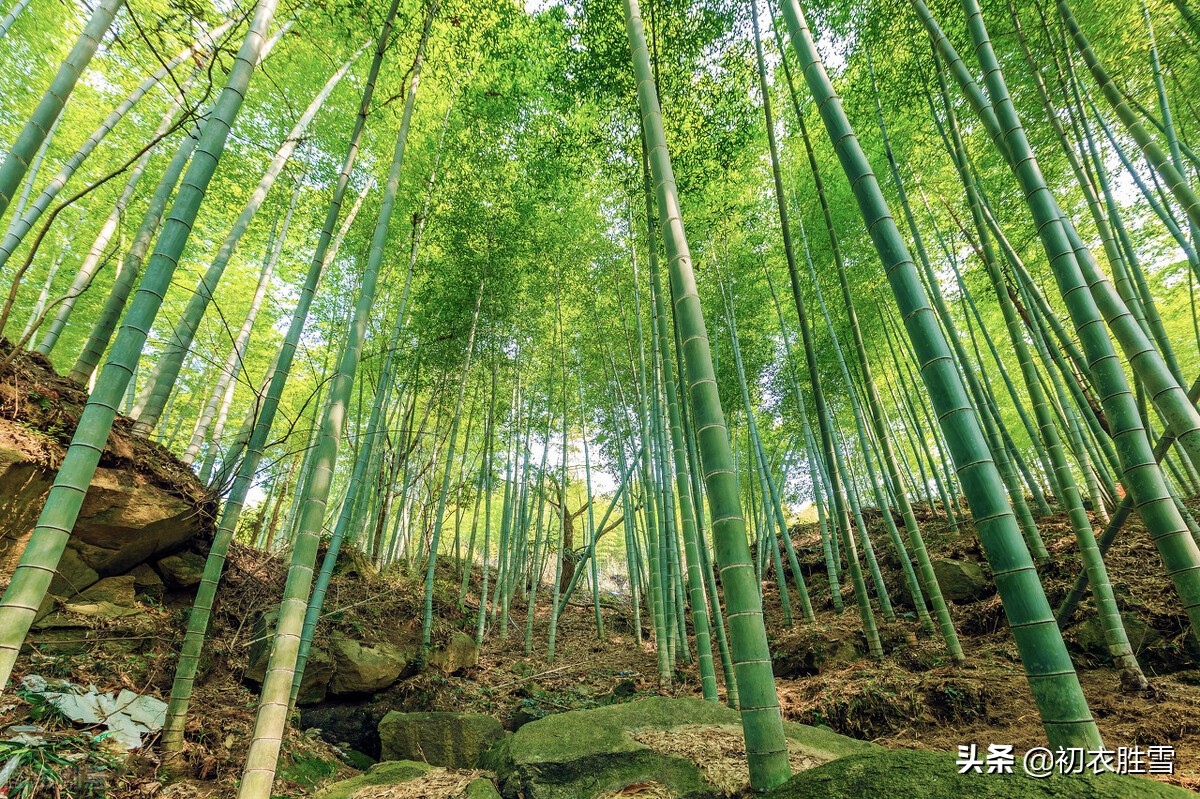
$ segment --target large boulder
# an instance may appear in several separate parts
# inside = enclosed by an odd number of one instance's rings
[[[325,700],[334,674],[333,660],[327,649],[315,644],[311,648],[302,679],[296,702],[300,705],[314,704]],[[252,624],[252,636],[248,654],[249,664],[243,676],[248,680],[261,684],[265,678],[278,617],[277,610],[257,615]]]
[[[329,691],[335,695],[360,695],[374,693],[390,686],[408,671],[419,655],[419,648],[415,645],[404,646],[390,643],[369,643],[335,636],[328,645],[333,662],[334,672]]]
[[[505,799],[588,799],[636,785],[654,784],[682,799],[715,799],[742,795],[748,781],[740,714],[728,707],[698,699],[657,697],[634,702],[552,715],[523,726],[483,756],[478,765],[496,771]],[[876,749],[875,745],[843,736],[824,729],[786,722],[790,761],[795,772],[846,756]]]
[[[51,594],[69,599],[103,578],[123,574],[138,565],[177,551],[194,541],[211,535],[216,499],[185,466],[159,444],[131,434],[129,419],[118,418],[109,436],[49,590]],[[48,361],[39,356],[21,353],[6,368],[0,384],[0,405],[9,410],[0,421],[0,574],[10,574],[28,542],[88,397],[86,390],[55,374]],[[0,342],[0,350],[7,354],[7,345]]]
[[[155,483],[152,477],[130,468],[98,468],[86,495],[67,550],[66,569],[60,571],[63,584],[53,587],[64,594],[81,591],[101,577],[123,574],[158,555],[178,549],[209,529],[211,522],[211,503],[193,476],[178,492]],[[30,535],[55,475],[53,467],[30,464],[28,454],[4,432],[11,422],[0,419],[0,543],[0,571],[9,571],[9,560],[15,563]]]
[[[89,602],[103,602],[122,607],[131,607],[135,605],[135,578],[131,575],[123,575],[102,579],[80,593],[78,598]]]
[[[1078,776],[1051,775],[1045,778],[1034,778],[1024,773],[1019,758],[1012,774],[960,773],[954,756],[946,753],[907,750],[895,751],[879,749],[873,752],[847,757],[796,775],[782,786],[765,794],[767,799],[896,799],[901,796],[928,799],[1183,799],[1197,796],[1189,791],[1143,778],[1111,774]]]
[[[433,652],[429,658],[429,664],[450,676],[478,666],[479,650],[474,638],[461,632],[455,631],[444,645]]]
[[[406,713],[393,711],[384,716],[378,726],[382,760],[415,760],[449,768],[472,768],[481,755],[506,735],[500,722],[489,716],[476,713],[434,712]]]
[[[189,588],[198,585],[203,578],[206,562],[205,557],[193,552],[180,552],[160,559],[157,564],[158,570],[167,584],[174,588]]]
[[[971,602],[987,594],[989,590],[989,584],[982,569],[978,564],[971,561],[946,558],[940,558],[932,561],[934,573],[943,594],[946,598],[957,603]]]

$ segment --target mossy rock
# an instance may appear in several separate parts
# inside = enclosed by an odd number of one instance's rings
[[[765,799],[896,799],[900,797],[920,797],[924,799],[1185,799],[1197,796],[1190,791],[1139,777],[1110,774],[1075,776],[1053,775],[1047,778],[1033,778],[1022,772],[1019,759],[1014,774],[959,774],[954,756],[945,753],[909,750],[879,750],[840,759],[796,775],[782,786],[767,793]]]
[[[432,765],[460,769],[472,768],[483,753],[506,735],[499,721],[485,714],[444,712],[406,713],[394,711],[384,716],[378,726],[381,748],[381,760],[421,760]]]
[[[464,794],[465,799],[502,799],[500,794],[491,780],[482,777],[471,782],[467,787]]]
[[[382,762],[371,767],[369,771],[356,777],[331,784],[315,794],[311,799],[349,799],[357,790],[370,786],[392,785],[409,781],[425,774],[435,768],[424,763],[413,761],[402,760]]]
[[[653,698],[600,708],[556,714],[525,725],[481,757],[481,767],[497,772],[503,797],[530,799],[586,799],[638,783],[653,781],[668,786],[679,799],[712,799],[730,794],[709,781],[704,768],[684,755],[658,750],[638,741],[634,735],[654,731],[675,731],[680,739],[703,740],[706,730],[714,738],[741,733],[740,713],[725,706],[693,698]],[[822,763],[877,747],[822,729],[790,723],[784,725],[792,753],[800,753],[810,763]]]
[[[989,593],[989,583],[981,567],[976,562],[949,558],[939,558],[932,562],[934,573],[944,596],[948,599],[957,603],[971,602]]]

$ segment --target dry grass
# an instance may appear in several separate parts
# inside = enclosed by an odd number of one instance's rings
[[[462,795],[470,783],[484,775],[482,771],[436,768],[416,778],[399,784],[369,786],[359,789],[352,794],[351,799],[453,799]]]
[[[749,785],[749,775],[743,733],[739,726],[688,725],[667,730],[658,729],[637,731],[630,734],[633,739],[660,753],[681,757],[690,761],[698,767],[709,785],[727,797],[741,796]],[[824,763],[789,741],[789,761],[793,774]],[[652,797],[658,794],[645,794]]]
[[[669,787],[659,782],[643,782],[632,784],[617,790],[600,794],[594,799],[677,799],[677,794]]]

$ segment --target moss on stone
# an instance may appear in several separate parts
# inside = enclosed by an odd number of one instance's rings
[[[695,763],[683,757],[656,751],[632,738],[630,732],[656,729],[667,730],[698,726],[740,729],[740,713],[725,706],[698,699],[657,697],[597,709],[556,714],[525,725],[484,755],[479,764],[498,773],[504,796],[522,795],[528,799],[584,799],[640,782],[655,781],[669,786],[680,798],[696,799],[719,796]],[[790,723],[785,727],[789,739],[820,762],[875,748],[873,745],[823,730]]]
[[[489,779],[481,777],[471,782],[467,787],[465,793],[465,799],[501,799],[501,795],[496,788],[493,782]]]
[[[430,771],[433,767],[421,762],[401,760],[382,762],[372,766],[368,772],[353,778],[331,784],[315,794],[313,799],[349,799],[357,790],[369,786],[397,784],[412,780]]]

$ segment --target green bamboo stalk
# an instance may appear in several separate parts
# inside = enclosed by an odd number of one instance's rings
[[[106,349],[140,273],[142,263],[152,243],[174,189],[199,144],[202,134],[201,126],[197,124],[190,128],[160,178],[151,196],[143,219],[118,272],[116,281],[68,377],[73,382],[81,386],[88,384]],[[293,24],[289,19],[261,47],[258,57],[260,64]],[[207,110],[204,119],[210,119],[215,105]],[[122,411],[127,416],[130,407]],[[131,379],[131,392],[135,384]]]
[[[0,22],[0,41],[6,36],[16,19],[20,14],[29,4],[30,0],[19,0],[10,11],[6,13],[4,17]]]
[[[381,370],[379,383],[359,450],[356,454],[346,496],[334,527],[321,568],[308,601],[294,673],[290,702],[294,706],[298,697],[317,624],[319,620],[325,597],[342,544],[353,523],[355,505],[372,458],[381,418],[386,412],[393,376],[393,366],[399,346],[399,340],[406,326],[407,306],[421,238],[428,211],[441,150],[441,139],[426,188],[424,211],[413,226],[408,264],[392,334]],[[420,353],[416,356],[419,364]]]
[[[933,628],[932,620],[925,605],[924,596],[911,562],[883,493],[881,485],[873,463],[860,403],[821,289],[807,243],[805,238],[805,253],[810,275],[819,304],[847,390],[855,422],[855,427],[867,474],[868,483],[873,492],[877,507],[883,518],[884,526],[892,542],[922,628],[931,632]],[[895,617],[888,599],[885,586],[880,575],[879,580],[880,598],[885,616],[892,622]],[[869,541],[865,524],[861,531],[864,539]],[[872,563],[872,572],[878,572],[878,563]],[[868,551],[869,560],[875,562],[874,554]],[[856,317],[852,316],[853,322],[856,326]]]
[[[737,680],[751,785],[757,791],[767,790],[785,782],[791,772],[762,614],[761,598],[754,585],[753,569],[745,537],[745,523],[738,498],[727,431],[713,373],[712,360],[686,238],[681,220],[676,186],[665,137],[655,83],[637,0],[624,0],[627,33],[637,83],[642,125],[649,152],[662,233],[671,273],[671,287],[681,339],[712,521],[713,537],[729,614],[731,648]]]
[[[633,273],[634,304],[637,338],[637,358],[630,348],[630,361],[637,364],[638,384],[638,417],[641,421],[640,437],[642,466],[641,471],[641,484],[645,494],[644,511],[646,522],[649,599],[655,633],[656,651],[660,686],[671,686],[672,677],[665,610],[665,592],[661,577],[661,569],[657,533],[659,526],[658,495],[646,487],[654,485],[652,449],[650,436],[649,381],[647,377],[638,274],[638,268],[633,239],[632,216],[630,212],[630,256]],[[626,343],[632,347],[628,329],[626,331]]]
[[[1060,502],[1066,510],[1091,583],[1109,651],[1120,671],[1123,685],[1127,690],[1145,691],[1148,684],[1132,651],[1115,599],[1105,566],[1053,417],[1039,379],[1014,307],[1006,289],[999,265],[986,233],[977,191],[966,167],[966,156],[953,107],[947,103],[947,109],[953,154],[958,165],[980,236],[980,248],[984,263],[1000,304],[1002,313],[1032,402],[1041,437],[1056,474]]]
[[[212,465],[216,458],[217,443],[221,438],[237,382],[235,378],[240,367],[244,369],[243,360],[258,313],[265,299],[283,249],[301,190],[301,184],[297,183],[282,225],[277,231],[274,220],[269,237],[262,271],[245,318],[221,367],[218,379],[209,396],[197,421],[187,448],[180,459],[186,465],[191,465],[198,456],[211,428],[212,434],[208,457],[204,458],[201,481],[206,482],[211,473]]]
[[[304,492],[304,504],[261,694],[255,726],[238,795],[239,799],[267,799],[270,795],[290,703],[291,687],[312,578],[317,547],[328,501],[345,414],[373,305],[399,182],[425,51],[437,5],[436,0],[430,4],[410,75],[400,127],[373,237],[348,335],[330,390],[331,402],[323,416],[314,465]]]
[[[308,127],[326,100],[365,48],[365,43],[334,72],[298,119],[277,150],[209,266],[202,277],[162,352],[156,360],[154,370],[135,406],[134,413],[136,420],[133,430],[134,434],[147,435],[156,425],[201,322],[225,269],[274,183],[285,167]]]
[[[113,237],[119,233],[118,229],[138,185],[153,154],[153,149],[147,149],[132,165],[121,193],[95,239],[91,247],[81,263],[71,287],[58,307],[51,323],[35,349],[42,355],[50,355],[72,315],[78,299],[93,283],[95,277],[106,259],[105,251]],[[184,85],[184,91],[174,94],[173,99],[152,136],[151,141],[161,142],[176,126],[176,116],[184,106],[186,89],[190,84],[191,78]],[[120,236],[114,250],[124,241]],[[200,72],[194,70],[192,79]],[[30,326],[35,321],[31,317]]]
[[[44,186],[34,201],[13,217],[0,243],[0,270],[4,269],[12,255],[61,191],[108,134],[143,97],[169,76],[175,81],[174,71],[181,65],[194,58],[207,58],[210,50],[216,46],[216,39],[233,25],[231,20],[201,36],[147,77],[118,104],[87,137],[57,172]],[[10,311],[20,285],[20,280],[28,266],[28,262],[15,272],[9,295],[0,316],[0,330],[6,327]],[[168,131],[163,129],[150,143],[154,143],[166,137]]]
[[[681,403],[671,362],[671,338],[668,333],[668,323],[660,277],[657,248],[654,244],[654,215],[653,196],[648,165],[644,159],[643,184],[646,205],[648,238],[652,243],[649,249],[649,267],[651,291],[667,405],[676,489],[680,512],[680,522],[686,554],[689,593],[703,697],[710,702],[718,702],[717,687],[711,641],[711,631],[699,550],[703,545],[697,523],[697,507],[693,502],[692,486],[690,481],[688,456],[685,447]]]
[[[705,530],[704,498],[701,481],[701,470],[693,421],[693,412],[688,401],[679,324],[673,303],[670,307],[672,319],[671,329],[674,335],[678,403],[685,442],[692,501],[697,534],[696,539],[701,571],[709,607],[710,628],[716,633],[726,691],[726,703],[734,709],[738,709],[738,691],[727,636],[724,616],[722,612]]]
[[[275,10],[275,0],[260,0],[250,27],[202,137],[201,145],[176,200],[110,357],[91,394],[32,535],[0,603],[0,688],[6,686],[24,637],[44,597],[74,525],[116,415],[115,409],[125,391],[144,347],[146,333],[155,318],[223,150],[231,126],[238,113]]]
[[[0,167],[0,216],[6,211],[47,134],[57,121],[77,82],[88,65],[125,0],[103,0],[96,7],[84,29],[67,57],[60,66],[50,86],[17,137]]]
[[[1200,227],[1200,199],[1189,184],[1185,176],[1172,161],[1171,157],[1143,126],[1104,66],[1093,51],[1067,0],[1054,0],[1065,27],[1097,84],[1119,118],[1153,167],[1187,215],[1191,226]]]
[[[1160,356],[1116,296],[1058,207],[1039,170],[1009,96],[987,36],[987,30],[974,0],[963,0],[969,26],[995,102],[992,114],[984,114],[985,125],[1007,159],[1011,158],[1038,227],[1038,233],[1090,363],[1093,377],[1097,382],[1127,483],[1194,626],[1200,628],[1200,553],[1171,497],[1160,470],[1150,463],[1152,455],[1146,431],[1103,322],[1107,321],[1130,356],[1130,362],[1181,440],[1200,441],[1199,413],[1173,378]],[[950,44],[942,36],[938,47],[945,52]],[[1182,394],[1183,403],[1174,395]]]
[[[995,578],[1036,701],[1052,745],[1098,747],[1100,739],[1030,556],[1003,492],[1001,479],[988,451],[979,420],[970,405],[966,389],[954,365],[949,346],[925,297],[913,262],[821,62],[797,0],[785,0],[784,11],[793,44],[831,140],[856,195],[866,225],[879,254],[919,361],[929,394],[934,403]]]
[[[422,648],[427,653],[431,645],[433,618],[433,595],[436,561],[438,553],[453,462],[456,452],[457,436],[467,381],[471,364],[477,327],[484,294],[485,278],[480,280],[470,329],[465,350],[464,363],[460,379],[454,414],[452,418],[443,475],[429,548],[428,561],[425,572],[424,607],[422,630]]]
[[[820,465],[820,458],[815,445],[793,357],[790,339],[784,319],[781,305],[767,266],[764,259],[764,271],[778,319],[785,348],[787,371],[801,420],[802,429],[805,440],[805,449],[817,512],[823,555],[830,587],[832,605],[839,614],[843,609],[837,565],[833,552],[826,515],[823,475]],[[784,540],[788,547],[790,561],[796,561],[790,533],[785,534]],[[799,564],[792,562],[793,572],[801,579]]]

